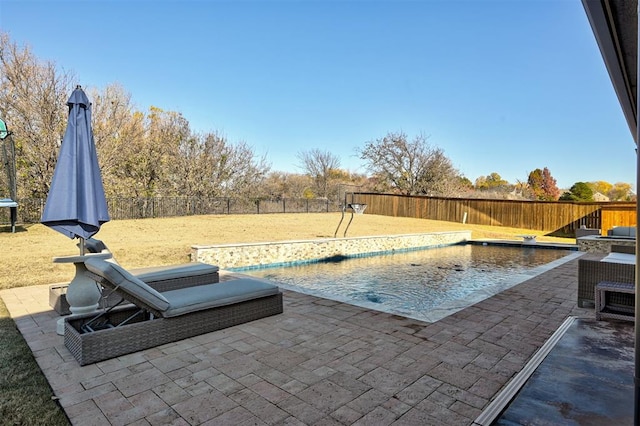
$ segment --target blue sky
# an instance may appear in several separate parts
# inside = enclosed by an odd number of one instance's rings
[[[233,143],[244,141],[271,163],[273,170],[300,172],[296,153],[313,149],[328,150],[340,158],[342,168],[359,173],[367,172],[356,152],[364,143],[401,130],[411,137],[424,134],[431,145],[441,148],[463,175],[472,180],[495,171],[512,183],[525,180],[531,170],[548,167],[562,189],[578,181],[635,182],[635,148],[580,0],[466,1],[273,1],[144,1],[62,1],[0,0],[0,28],[20,45],[28,44],[39,59],[53,61],[62,69],[74,72],[83,88],[100,88],[118,82],[130,93],[137,109],[146,110],[151,106],[183,113],[195,132],[218,131]]]

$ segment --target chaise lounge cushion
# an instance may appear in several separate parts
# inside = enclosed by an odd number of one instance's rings
[[[139,279],[148,283],[153,281],[168,280],[174,280],[186,277],[194,277],[211,274],[220,270],[217,266],[193,262],[192,263],[164,266],[157,266],[133,269],[129,272]]]
[[[132,295],[148,304],[154,309],[158,311],[165,311],[170,308],[170,303],[162,294],[131,274],[120,266],[102,259],[90,258],[84,262],[86,269],[96,274],[103,277],[123,292]]]
[[[254,299],[278,294],[279,288],[273,284],[253,279],[237,279],[214,284],[169,291],[162,294],[170,301],[170,308],[163,312],[164,317],[172,317],[182,315],[187,313],[222,306],[234,304]]]
[[[171,289],[197,285],[214,283],[219,281],[218,274],[219,270],[218,266],[197,262],[190,262],[174,265],[145,267],[132,269],[128,270],[129,273],[160,291],[165,291]],[[106,253],[111,255],[110,262],[118,264],[117,260],[113,256],[111,252],[103,241],[93,238],[85,239],[85,249],[90,253]]]
[[[232,280],[221,283],[203,285],[178,289],[160,293],[119,266],[102,259],[86,259],[85,264],[87,270],[105,279],[122,293],[130,296],[134,299],[147,305],[158,312],[162,317],[167,318],[183,315],[189,313],[238,303],[250,300],[279,294],[279,288],[273,284],[255,279],[242,279]]]

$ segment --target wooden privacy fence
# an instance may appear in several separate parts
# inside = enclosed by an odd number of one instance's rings
[[[598,203],[523,201],[427,197],[354,192],[345,194],[345,202],[368,204],[365,213],[392,216],[420,218],[475,224],[512,227],[544,231],[551,235],[574,236],[576,229],[583,225],[589,228],[601,229],[603,233],[615,226],[634,226],[636,222],[636,202],[614,202]],[[164,197],[160,198],[108,198],[109,213],[113,220],[215,214],[317,213],[341,211],[342,207],[340,203],[323,199],[283,199],[275,200],[253,199],[180,197]],[[45,199],[19,199],[18,223],[39,223]],[[9,209],[0,209],[0,225],[9,224]]]
[[[347,193],[347,202],[367,204],[366,213],[382,215],[429,219],[474,224],[511,227],[545,231],[550,235],[565,236],[574,236],[576,229],[584,225],[588,228],[601,229],[603,233],[614,226],[631,226],[636,224],[636,202],[572,202],[501,200],[429,197],[427,196],[410,196],[389,194],[359,193]]]

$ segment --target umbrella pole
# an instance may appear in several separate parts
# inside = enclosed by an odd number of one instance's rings
[[[80,251],[80,256],[84,256],[85,254],[85,239],[82,237],[78,237],[80,241],[79,243]]]

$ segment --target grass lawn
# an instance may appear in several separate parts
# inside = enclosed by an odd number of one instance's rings
[[[115,221],[105,224],[96,236],[107,244],[120,264],[128,268],[181,263],[189,261],[190,247],[196,244],[219,244],[332,238],[341,219],[341,213],[225,215]],[[52,392],[27,346],[6,309],[4,303],[0,301],[0,414],[3,424],[46,425],[67,424],[66,418],[52,398]],[[52,264],[52,257],[78,254],[77,243],[40,224],[19,226],[16,233],[10,233],[8,227],[0,227],[0,256],[4,270],[0,277],[0,289],[71,281],[75,269],[68,264]],[[365,214],[355,216],[348,231],[347,237],[421,233],[462,230],[471,230],[473,239],[481,238],[521,240],[518,235],[536,235],[538,241],[573,243],[574,239],[546,237],[543,232],[523,229],[485,226],[418,219],[389,217]],[[341,237],[351,214],[347,213],[338,233]]]

